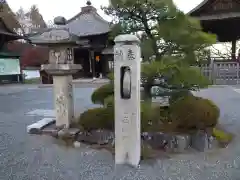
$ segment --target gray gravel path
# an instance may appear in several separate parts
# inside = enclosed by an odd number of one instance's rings
[[[0,88],[0,180],[82,180],[163,180],[193,180],[197,179],[202,180],[214,179],[223,180],[236,180],[240,179],[240,145],[237,141],[238,138],[226,149],[213,152],[203,153],[199,153],[188,155],[180,155],[176,156],[171,159],[158,160],[154,162],[148,162],[142,163],[138,169],[136,169],[126,166],[115,166],[112,156],[106,151],[98,151],[84,148],[76,149],[62,146],[55,140],[46,136],[31,136],[26,133],[26,126],[43,118],[39,116],[27,116],[26,113],[36,109],[53,109],[52,96],[52,88],[37,88],[37,86],[7,86]],[[240,130],[240,94],[233,91],[230,87],[206,89],[198,94],[212,99],[221,107],[221,121],[225,127],[232,131],[236,132],[238,137]],[[93,106],[90,101],[90,95],[95,87],[82,88],[84,87],[79,87],[75,89],[76,107],[79,113],[85,109]]]

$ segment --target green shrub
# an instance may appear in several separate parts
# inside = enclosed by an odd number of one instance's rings
[[[115,82],[114,81],[114,73],[112,72],[107,75],[107,76],[111,83]]]
[[[173,104],[174,103],[181,98],[184,98],[186,96],[193,96],[192,92],[188,90],[183,90],[172,94],[170,98],[169,99],[169,104]]]
[[[104,106],[107,107],[114,107],[114,96],[112,95],[113,96],[108,96],[108,97],[104,99]]]
[[[90,109],[86,111],[81,114],[78,121],[79,125],[83,127],[85,131],[86,130],[89,131],[93,130],[102,129],[113,130],[114,128],[114,109],[109,107],[107,108],[98,108]]]
[[[142,142],[141,145],[141,160],[145,160],[151,158],[152,152],[152,150],[151,146],[150,146],[146,143]]]
[[[213,136],[217,138],[216,139],[220,142],[229,142],[233,139],[233,135],[224,131],[220,129],[214,128],[213,131]]]
[[[192,96],[186,96],[178,100],[170,106],[170,113],[171,119],[178,129],[185,130],[200,129],[204,129],[208,127],[215,127],[218,122],[218,120],[220,112],[218,107],[210,100],[198,97]]]
[[[162,118],[161,116],[160,109],[159,107],[152,107],[151,102],[142,102],[141,105],[141,131],[144,132],[148,132],[157,131],[159,130],[159,126],[161,122]]]
[[[104,99],[114,94],[114,87],[112,83],[111,83],[104,85],[94,91],[91,97],[92,102],[95,104],[99,104],[104,105]]]

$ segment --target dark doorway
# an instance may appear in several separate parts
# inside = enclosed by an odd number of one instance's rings
[[[77,64],[81,64],[82,66],[82,70],[73,75],[74,80],[75,79],[85,77],[91,77],[92,75],[90,66],[89,57],[89,51],[86,49],[75,49],[74,52],[74,63]]]
[[[42,70],[41,72],[40,70],[41,81],[42,79],[42,84],[53,84],[53,79],[52,75],[49,75],[46,71]]]

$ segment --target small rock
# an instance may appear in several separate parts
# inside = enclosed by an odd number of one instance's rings
[[[148,137],[145,138],[146,142],[148,142],[153,149],[159,149],[164,147],[164,145],[166,138],[165,134],[161,133],[154,133],[152,134],[148,134]]]
[[[164,149],[168,152],[175,152],[175,150],[177,147],[177,140],[175,135],[169,135],[167,139],[166,138],[167,141]]]
[[[213,149],[213,148],[217,147],[216,144],[216,140],[213,136],[209,136],[211,137],[208,137],[208,147],[209,149]]]
[[[198,131],[192,135],[191,140],[191,144],[192,148],[193,148],[199,151],[204,152],[207,148],[208,150],[209,142],[208,137],[206,133],[203,131]]]
[[[81,144],[81,143],[77,141],[76,140],[73,144],[75,148],[80,148]]]
[[[76,138],[76,137],[80,131],[79,129],[75,128],[70,128],[68,129],[63,129],[59,131],[58,132],[58,137],[61,138]]]
[[[99,131],[92,132],[92,136],[94,137],[95,140],[96,138],[97,144],[101,145],[108,144],[112,138],[113,137],[113,133],[109,131],[103,130],[97,130]]]
[[[37,128],[33,128],[29,130],[28,133],[31,134],[41,134],[43,132],[39,129]]]
[[[88,138],[88,133],[86,132],[80,132],[77,136],[76,140],[80,142],[87,142]]]
[[[183,152],[190,147],[190,145],[191,141],[190,136],[186,135],[176,135],[176,143],[175,152]]]

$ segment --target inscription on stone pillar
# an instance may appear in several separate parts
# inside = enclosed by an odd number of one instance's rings
[[[66,102],[66,97],[64,95],[63,91],[60,91],[60,92],[56,99],[56,108],[57,114],[61,117],[65,117],[66,115],[66,109],[67,111]]]

